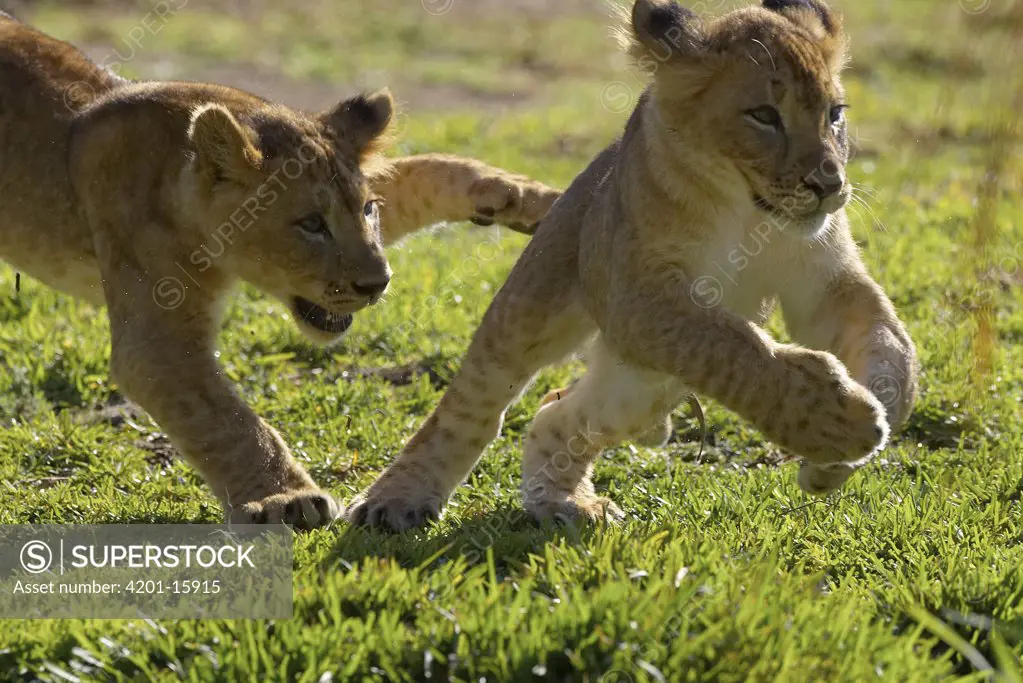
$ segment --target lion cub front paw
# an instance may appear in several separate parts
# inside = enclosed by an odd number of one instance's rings
[[[817,465],[804,460],[801,464],[797,479],[798,486],[807,494],[821,496],[841,487],[858,468],[855,464],[843,463],[824,465]]]
[[[549,519],[565,524],[573,524],[580,521],[589,522],[598,522],[605,521],[611,523],[622,522],[625,518],[625,514],[610,498],[591,496],[582,496],[559,499],[546,499],[535,501],[526,501],[525,508],[538,522]]]
[[[399,531],[422,526],[429,521],[438,519],[446,498],[433,490],[427,482],[407,472],[388,470],[364,492],[352,500],[344,511],[344,517],[352,524]]]
[[[470,220],[479,225],[487,226],[497,222],[524,233],[531,234],[535,231],[537,225],[546,215],[553,204],[560,197],[561,192],[525,177],[506,174],[495,174],[482,177],[474,182],[470,189],[470,198],[475,211]]]
[[[318,489],[303,489],[273,495],[259,500],[249,502],[233,508],[229,511],[228,520],[229,524],[286,524],[300,530],[309,530],[327,525],[340,515],[340,507],[330,495]]]
[[[864,460],[883,448],[890,433],[884,405],[865,388],[850,378],[844,366],[834,357],[827,353],[801,350],[798,358],[794,358],[792,366],[801,377],[802,400],[787,408],[800,414],[788,417],[780,442],[814,465],[846,463]]]

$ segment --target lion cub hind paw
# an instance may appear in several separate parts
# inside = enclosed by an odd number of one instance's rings
[[[634,438],[635,443],[650,448],[663,448],[669,441],[673,433],[673,425],[669,416],[663,420],[658,424]]]
[[[365,526],[398,532],[423,526],[428,522],[439,520],[443,502],[438,498],[429,497],[418,500],[411,500],[403,498],[385,498],[381,496],[364,496],[360,495],[353,500],[344,511],[344,518],[354,525]]]
[[[626,517],[625,513],[612,501],[605,497],[586,498],[536,501],[527,503],[526,508],[536,521],[552,520],[567,525],[573,525],[580,522],[604,522],[615,524],[624,521]]]
[[[247,503],[234,508],[229,512],[228,521],[232,524],[286,524],[298,530],[310,530],[328,525],[340,515],[340,507],[329,494],[317,489],[310,489],[276,494],[260,500]]]

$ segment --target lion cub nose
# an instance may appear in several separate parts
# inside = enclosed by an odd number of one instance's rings
[[[382,278],[364,279],[359,280],[352,283],[352,287],[355,292],[360,295],[369,297],[381,294],[387,287],[391,277],[388,275]]]
[[[823,200],[841,191],[845,181],[842,173],[837,163],[832,160],[826,160],[820,167],[804,179],[805,183],[818,199]]]

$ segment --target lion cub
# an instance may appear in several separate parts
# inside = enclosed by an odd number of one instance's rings
[[[324,524],[337,515],[337,505],[292,458],[282,438],[238,397],[214,358],[213,345],[222,306],[233,284],[244,279],[286,303],[303,332],[316,342],[334,341],[352,324],[352,313],[379,300],[392,276],[382,247],[423,225],[452,220],[500,221],[529,231],[560,194],[553,189],[469,159],[439,155],[384,160],[375,156],[385,141],[394,102],[386,91],[355,97],[320,115],[307,115],[230,88],[201,83],[128,82],[92,64],[77,49],[0,15],[0,259],[56,288],[107,306],[112,331],[111,372],[120,387],[155,418],[183,455],[203,473],[234,522],[286,522],[303,528]]]
[[[457,375],[441,402],[395,462],[345,512],[350,521],[401,529],[433,519],[501,426],[505,408],[524,388],[537,370],[592,342],[588,373],[565,394],[541,407],[525,440],[522,492],[526,509],[539,518],[598,518],[622,515],[614,503],[596,495],[591,479],[594,460],[604,447],[655,432],[672,408],[690,391],[711,397],[746,418],[770,439],[805,459],[797,482],[814,494],[840,486],[858,464],[883,447],[891,429],[905,422],[913,403],[916,384],[915,348],[886,296],[864,269],[843,208],[849,198],[846,102],[839,76],[847,55],[839,19],[817,0],[769,0],[707,22],[671,1],[638,0],[622,37],[633,58],[654,75],[621,136],[593,161],[553,207],[484,317]],[[776,343],[760,327],[777,299],[797,345]]]

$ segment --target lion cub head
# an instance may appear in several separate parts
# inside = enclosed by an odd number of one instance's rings
[[[852,191],[844,173],[849,151],[845,113],[847,107],[839,75],[846,62],[846,42],[838,19],[820,0],[764,0],[762,6],[739,9],[714,20],[704,21],[689,10],[667,0],[637,0],[632,11],[631,30],[625,32],[626,45],[640,67],[654,74],[652,92],[663,127],[687,156],[730,184],[741,184],[747,199],[760,211],[804,234],[817,233],[830,214],[844,206]]]
[[[193,155],[188,168],[196,224],[202,226],[202,246],[192,254],[192,262],[202,270],[213,266],[251,283],[287,303],[302,331],[315,342],[326,343],[338,338],[351,325],[353,312],[379,300],[392,276],[381,243],[377,198],[372,195],[360,166],[368,162],[384,138],[393,112],[393,100],[386,90],[344,101],[333,110],[318,116],[308,116],[271,104],[236,114],[220,103],[203,104],[193,111],[188,133]]]

